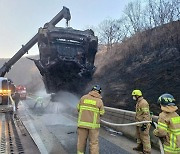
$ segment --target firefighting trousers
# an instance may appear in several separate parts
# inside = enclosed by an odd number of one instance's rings
[[[136,126],[136,130],[137,140],[137,144],[139,145],[143,145],[143,151],[146,152],[150,153],[151,151],[151,146],[149,133],[150,127],[152,125],[148,124],[146,129],[143,131],[142,131],[140,126]]]
[[[85,152],[87,141],[88,137],[89,139],[89,148],[90,152],[88,153],[93,154],[99,154],[99,143],[98,139],[99,133],[99,129],[90,129],[82,128],[78,128],[78,136],[77,149],[77,153],[80,154],[84,154]]]

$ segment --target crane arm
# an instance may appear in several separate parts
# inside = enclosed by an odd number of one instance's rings
[[[4,77],[7,72],[9,72],[9,71],[14,64],[26,53],[27,53],[29,49],[30,49],[37,43],[38,39],[38,32],[31,40],[21,47],[22,48],[18,51],[17,52],[8,62],[4,63],[4,64],[0,69],[0,77]],[[63,8],[49,23],[50,24],[55,26],[58,22],[64,18],[68,22],[71,18],[70,12],[68,8],[64,7]]]

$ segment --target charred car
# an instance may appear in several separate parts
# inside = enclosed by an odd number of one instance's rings
[[[45,24],[44,28],[40,28],[38,34],[38,44],[40,59],[34,62],[41,73],[47,92],[50,93],[55,93],[61,90],[71,91],[71,92],[75,91],[82,90],[83,86],[91,79],[93,74],[95,70],[94,61],[97,50],[98,40],[93,31],[89,29],[84,31],[76,30],[70,27],[63,28],[61,27],[56,27],[52,25]]]

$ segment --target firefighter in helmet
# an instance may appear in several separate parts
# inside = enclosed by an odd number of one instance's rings
[[[16,92],[15,90],[14,96],[13,94],[13,99],[15,103],[15,107],[17,111],[18,108],[18,105],[20,101],[20,95],[17,90]]]
[[[171,94],[164,94],[159,97],[158,102],[160,104],[162,112],[159,115],[157,128],[153,132],[155,136],[160,137],[162,140],[165,154],[179,154],[180,152],[180,117],[176,112],[176,110],[179,108],[176,106],[176,102],[174,98]]]
[[[34,107],[35,109],[37,105],[41,105],[39,106],[43,107],[43,98],[39,96],[40,97],[37,97],[35,101]]]
[[[79,154],[84,154],[87,140],[89,137],[90,154],[99,154],[99,143],[98,138],[99,134],[100,122],[100,116],[104,114],[104,107],[101,95],[101,87],[98,85],[97,85],[92,88],[92,89],[88,94],[83,96],[80,100],[77,106],[78,112],[79,112],[78,121],[78,133],[77,152]]]
[[[150,126],[151,126],[149,122],[148,124],[140,124],[136,126],[137,144],[138,144],[137,147],[134,147],[133,150],[141,151],[146,154],[150,154],[151,152],[151,148],[149,132]],[[150,121],[151,119],[149,108],[149,106],[148,102],[144,99],[141,91],[139,90],[133,90],[132,94],[133,98],[137,103],[136,104],[136,114],[135,119],[137,122],[146,121]]]

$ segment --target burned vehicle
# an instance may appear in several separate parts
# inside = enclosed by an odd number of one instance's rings
[[[40,59],[38,60],[28,58],[34,61],[42,76],[45,86],[47,93],[56,93],[61,90],[71,91],[72,92],[79,93],[79,91],[82,91],[88,81],[91,80],[93,74],[95,70],[94,64],[94,60],[96,52],[97,52],[98,40],[93,31],[91,30],[86,30],[84,31],[78,30],[68,27],[68,23],[71,18],[70,12],[67,7],[63,7],[63,8],[51,21],[44,25],[44,27],[39,29],[38,33],[30,40],[24,45],[22,47],[13,57],[0,68],[0,76],[4,77],[5,75],[18,60],[30,49],[38,42],[39,54]],[[58,27],[54,27],[58,22],[62,20],[62,19],[66,19],[67,28]]]
[[[40,55],[40,59],[37,61],[35,63],[41,74],[47,91],[49,93],[56,93],[57,91],[64,90],[73,92],[74,91],[82,90],[82,87],[91,79],[93,74],[95,70],[94,63],[95,55],[97,51],[98,40],[93,31],[88,29],[84,31],[76,30],[70,27],[63,28],[61,27],[56,27],[52,25],[45,24],[44,28],[40,28],[38,34],[38,46]]]

